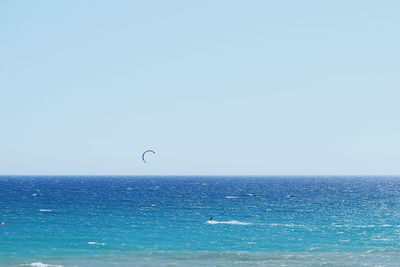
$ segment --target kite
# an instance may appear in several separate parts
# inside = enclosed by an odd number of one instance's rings
[[[142,157],[142,159],[144,163],[147,163],[145,159],[145,155],[148,153],[153,153],[154,154],[156,153],[152,150],[145,150],[147,151],[143,152]]]

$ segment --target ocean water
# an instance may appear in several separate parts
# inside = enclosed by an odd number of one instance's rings
[[[5,222],[0,227],[0,266],[231,266],[400,266],[400,177],[203,177],[137,177],[15,176],[0,176],[0,222]]]

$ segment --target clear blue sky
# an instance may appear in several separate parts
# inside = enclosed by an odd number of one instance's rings
[[[292,174],[400,174],[400,1],[180,1],[10,1],[0,2],[0,174]],[[145,166],[140,158],[141,152],[151,148],[157,152]]]

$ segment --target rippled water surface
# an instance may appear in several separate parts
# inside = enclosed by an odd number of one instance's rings
[[[318,266],[324,264],[341,266],[358,264],[391,266],[400,264],[400,177],[49,177],[32,177],[2,176],[0,180],[0,221],[5,223],[0,229],[0,265],[49,266],[53,265],[72,266],[161,266],[177,265],[188,266],[224,266],[241,265],[266,266],[283,265],[296,266],[301,265]]]

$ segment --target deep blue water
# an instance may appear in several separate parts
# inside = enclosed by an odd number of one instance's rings
[[[42,177],[2,176],[0,180],[0,222],[5,222],[5,226],[0,226],[0,266],[23,264],[38,266],[43,263],[72,266],[103,266],[167,265],[171,262],[187,266],[207,265],[230,266],[234,264],[269,265],[279,264],[312,265],[344,259],[343,265],[354,259],[365,264],[400,265],[400,177],[71,177]],[[214,220],[207,221],[212,215]]]

